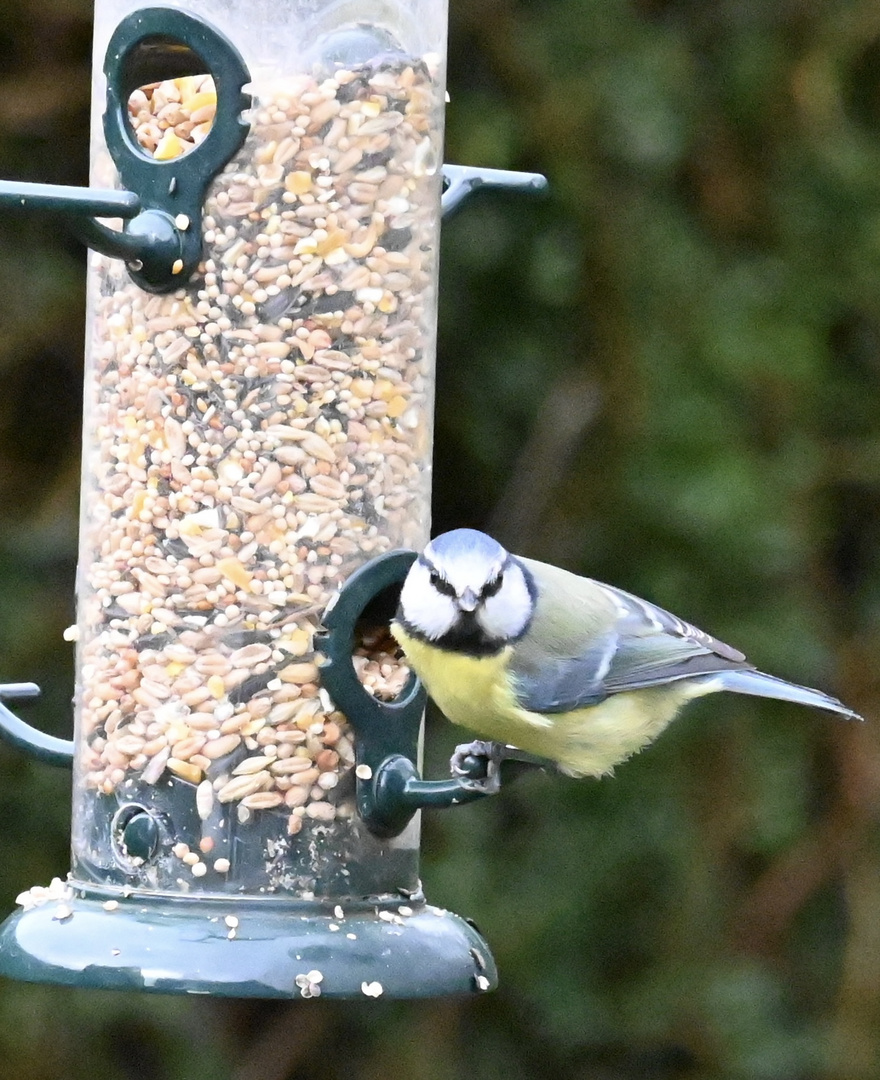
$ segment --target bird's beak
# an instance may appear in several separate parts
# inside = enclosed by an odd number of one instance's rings
[[[479,599],[471,588],[467,587],[458,598],[458,605],[460,609],[465,612],[473,612],[479,603]]]

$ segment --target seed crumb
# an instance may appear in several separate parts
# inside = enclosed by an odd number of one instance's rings
[[[300,995],[304,998],[313,998],[321,995],[321,989],[320,984],[323,980],[323,973],[317,970],[313,970],[304,974],[298,974],[295,978],[295,984],[300,990]]]

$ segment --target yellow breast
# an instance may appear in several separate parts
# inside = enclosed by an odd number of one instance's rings
[[[450,721],[470,728],[487,737],[510,741],[510,734],[505,735],[494,720],[500,714],[510,720],[510,714],[518,710],[506,673],[511,651],[510,646],[494,656],[473,657],[440,649],[408,635],[398,623],[393,623],[392,631],[404,650],[407,659],[440,709]]]
[[[391,627],[408,660],[441,711],[450,720],[485,738],[512,744],[521,749],[554,760],[573,775],[603,776],[612,772],[614,766],[648,745],[663,731],[686,701],[710,689],[684,681],[613,695],[596,705],[563,713],[542,715],[519,707],[508,672],[511,647],[492,657],[473,657],[439,649],[411,636],[396,622]]]

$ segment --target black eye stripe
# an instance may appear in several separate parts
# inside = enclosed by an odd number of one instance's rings
[[[435,570],[431,568],[429,580],[432,586],[443,595],[455,598],[456,594],[454,587],[448,582]]]
[[[489,598],[497,594],[503,583],[503,573],[500,571],[496,578],[486,584],[480,594],[483,599]]]

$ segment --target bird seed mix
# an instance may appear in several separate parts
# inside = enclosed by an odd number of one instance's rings
[[[169,788],[186,805],[191,828],[150,872],[156,887],[230,889],[237,879],[234,835],[239,826],[257,828],[264,840],[265,888],[293,887],[284,848],[297,833],[353,829],[352,735],[346,722],[320,687],[314,636],[324,608],[346,577],[368,558],[394,547],[422,547],[428,537],[434,319],[442,99],[434,60],[384,54],[377,61],[316,77],[302,75],[256,89],[248,141],[209,189],[203,222],[204,260],[196,276],[172,294],[152,295],[132,283],[120,262],[93,255],[79,590],[78,772],[83,796],[78,853],[81,876],[107,878],[88,815],[107,814],[101,803],[123,804]],[[131,122],[144,151],[165,162],[193,149],[210,130],[216,101],[210,77],[198,76],[146,86],[130,96]],[[392,640],[371,642],[354,660],[369,691],[389,699],[403,687],[407,673]]]

